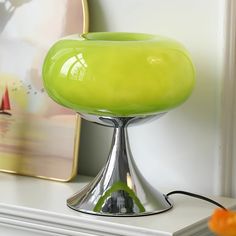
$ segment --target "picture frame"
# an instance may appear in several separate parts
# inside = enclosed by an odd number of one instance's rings
[[[60,38],[70,34],[81,33],[87,32],[88,28],[88,9],[86,0],[0,0],[0,118],[0,171],[60,181],[70,181],[77,173],[80,130],[81,121],[79,116],[69,110],[62,107],[50,99],[44,89],[41,74],[42,64],[47,52],[52,45]]]

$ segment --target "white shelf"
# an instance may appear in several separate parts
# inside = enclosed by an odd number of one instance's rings
[[[80,176],[73,182],[69,183],[61,183],[33,178],[0,173],[0,232],[5,232],[4,235],[14,235],[17,229],[17,235],[31,236],[29,235],[47,235],[96,236],[149,236],[165,236],[169,235],[180,236],[200,236],[211,235],[207,228],[207,220],[214,210],[215,206],[203,201],[184,196],[173,196],[174,208],[167,212],[150,216],[121,218],[123,217],[105,217],[83,214],[69,209],[66,205],[66,199],[79,190],[91,179],[90,177]],[[236,208],[236,200],[225,198],[213,198],[227,207]]]

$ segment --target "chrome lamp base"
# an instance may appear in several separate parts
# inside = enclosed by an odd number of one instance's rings
[[[164,212],[172,208],[172,204],[168,198],[168,197],[154,189],[145,179],[137,168],[131,153],[130,150],[127,131],[127,127],[130,125],[151,119],[160,117],[163,113],[155,116],[139,117],[96,117],[96,116],[80,114],[84,119],[107,126],[114,127],[114,131],[111,150],[106,164],[94,180],[83,189],[67,200],[67,205],[74,210],[91,214],[107,216],[141,216]]]

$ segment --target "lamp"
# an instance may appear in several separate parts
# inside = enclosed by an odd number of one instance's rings
[[[127,131],[128,126],[152,120],[160,117],[168,111],[184,102],[190,95],[194,85],[194,68],[188,53],[180,43],[164,37],[147,34],[135,33],[107,32],[100,32],[72,36],[62,39],[53,46],[48,53],[43,66],[43,77],[45,87],[50,97],[60,104],[76,111],[85,119],[106,126],[113,127],[114,131],[111,150],[106,164],[95,179],[82,190],[67,200],[68,207],[78,211],[92,214],[112,216],[138,216],[163,212],[171,208],[172,204],[168,197],[156,190],[147,182],[142,174],[138,169],[130,150]]]

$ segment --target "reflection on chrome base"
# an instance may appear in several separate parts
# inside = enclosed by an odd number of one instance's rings
[[[67,200],[67,205],[74,210],[86,213],[99,215],[112,216],[138,216],[147,215],[164,212],[172,208],[172,204],[166,196],[153,188],[145,179],[137,168],[131,153],[130,150],[127,131],[127,126],[144,121],[148,121],[155,118],[158,118],[165,113],[162,113],[154,116],[134,117],[98,117],[91,115],[80,114],[84,119],[110,127],[114,127],[114,131],[111,150],[106,164],[95,179],[83,189]]]

